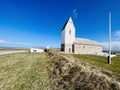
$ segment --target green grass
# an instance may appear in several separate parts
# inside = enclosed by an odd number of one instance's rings
[[[50,62],[52,58],[54,62],[61,61],[61,59],[65,60],[64,59],[62,56],[62,59],[58,54],[58,57],[57,55],[53,53],[53,57],[51,58],[52,54],[49,55],[45,53],[18,53],[18,54],[0,55],[0,90],[50,90],[51,86],[52,79],[50,82],[50,73],[55,70],[53,70],[50,72],[51,71],[47,69],[54,69],[54,67],[52,65],[54,63],[50,63]],[[107,58],[90,55],[80,55],[74,54],[75,57],[79,58],[79,59],[97,66],[104,68],[113,72],[118,75],[119,73],[120,75],[120,57],[112,58],[112,63],[111,65],[107,64]],[[70,58],[69,56],[68,60]],[[57,65],[56,62],[55,65]],[[59,62],[58,64],[60,65]],[[59,79],[58,77],[57,79]],[[55,86],[54,84],[53,86]],[[64,63],[65,65],[65,62]],[[51,68],[50,66],[51,65]]]
[[[0,56],[0,90],[48,90],[50,88],[49,75],[48,70],[47,72],[48,63],[47,65],[48,61],[48,58],[45,53],[18,53],[20,54],[3,55]]]
[[[96,65],[97,67],[101,67],[107,70],[109,70],[113,72],[115,74],[120,75],[120,56],[119,56],[112,58],[112,60],[111,64],[108,64],[107,62],[107,58],[98,56],[90,55],[83,55],[73,54],[73,56],[79,58],[81,60],[83,60],[93,65]]]

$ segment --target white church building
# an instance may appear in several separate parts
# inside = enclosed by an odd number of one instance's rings
[[[67,53],[83,54],[91,54],[102,53],[102,46],[97,43],[99,42],[91,40],[82,38],[76,38],[75,35],[75,27],[73,23],[72,18],[70,17],[65,24],[61,32],[62,32],[61,48],[61,51]]]

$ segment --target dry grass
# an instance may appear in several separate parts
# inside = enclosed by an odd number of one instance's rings
[[[30,53],[32,54],[26,53],[22,53],[18,54],[4,55],[0,56],[0,90],[49,90],[50,86],[49,79],[49,75],[47,71],[48,63],[47,65],[48,59],[45,53]]]
[[[50,70],[53,72],[51,76],[52,83],[53,87],[52,85],[52,90],[120,90],[120,82],[115,79],[116,78],[111,77],[106,74],[105,75],[105,73],[109,73],[111,72],[104,71],[106,72],[104,73],[101,70],[103,70],[99,68],[88,63],[75,58],[69,55],[54,53],[56,52],[49,52],[50,55],[52,60],[51,61],[51,67],[54,67]]]
[[[116,80],[116,78],[110,77],[112,76],[107,74],[113,74],[104,70],[104,74],[102,70],[102,69],[97,67],[90,64],[85,61],[75,58],[73,56],[65,54],[60,54],[55,51],[51,51],[51,50],[46,53],[21,53],[17,54],[5,55],[0,56],[0,90],[120,90],[120,82]]]

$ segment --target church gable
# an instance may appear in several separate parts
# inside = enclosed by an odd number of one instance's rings
[[[63,31],[64,30],[68,30],[68,28],[71,29],[75,30],[75,29],[71,16],[66,22],[63,27],[62,30]]]
[[[71,17],[70,17],[65,24],[62,31],[62,44],[73,44],[73,43],[75,40],[75,28]]]

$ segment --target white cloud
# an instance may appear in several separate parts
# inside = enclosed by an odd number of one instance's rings
[[[0,40],[0,44],[7,44],[11,42],[9,42],[4,40]]]
[[[0,40],[0,46],[14,46],[12,47],[17,46],[27,46],[25,47],[29,46],[27,47],[32,46],[35,44],[26,43],[20,42],[11,42],[4,40]]]
[[[17,42],[14,44],[19,45],[26,45],[24,46],[28,45],[32,45],[32,44],[20,42]]]
[[[114,37],[112,38],[111,45],[112,50],[119,50],[120,52],[120,30],[119,30],[114,33]],[[107,49],[108,51],[109,47],[109,42],[100,42],[100,43],[103,47],[103,49]]]
[[[120,30],[118,31],[116,31],[114,35],[116,40],[120,40]]]
[[[16,42],[15,44],[19,45],[23,44],[21,42]]]
[[[113,41],[112,40],[111,45],[112,50],[119,50],[120,52],[120,41]],[[107,49],[107,51],[109,47],[109,43],[107,42],[100,42],[100,43],[103,47],[103,49]]]
[[[74,9],[73,12],[73,17],[76,18],[78,17],[77,9]]]

